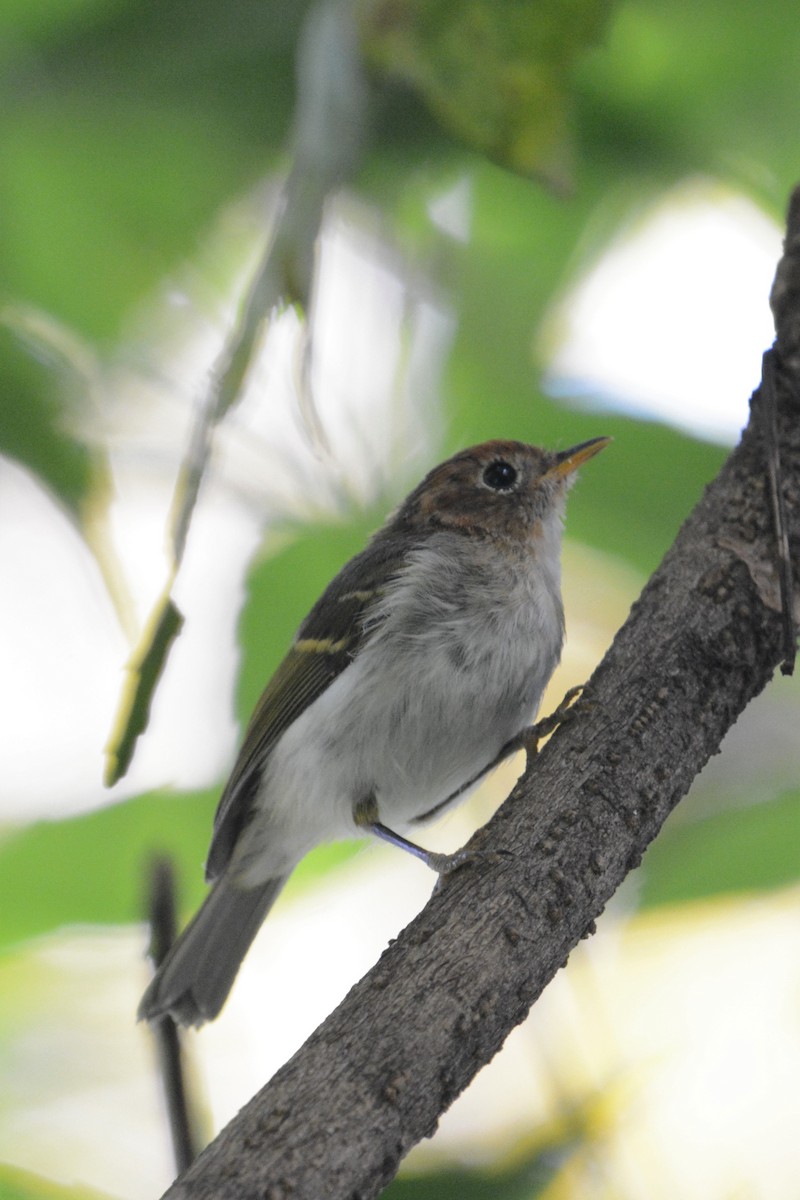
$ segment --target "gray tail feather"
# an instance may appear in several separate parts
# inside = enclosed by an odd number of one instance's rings
[[[173,945],[143,996],[138,1011],[138,1018],[154,1021],[170,1013],[179,1024],[197,1026],[217,1016],[227,997],[244,956],[285,881],[285,876],[271,879],[256,887],[247,889],[237,886],[223,875],[215,883],[198,912]]]

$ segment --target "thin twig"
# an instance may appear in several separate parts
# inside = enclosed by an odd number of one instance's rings
[[[152,1025],[155,1040],[160,1074],[168,1113],[176,1170],[179,1175],[195,1160],[200,1148],[200,1141],[193,1127],[187,1095],[180,1034],[173,1020],[168,1016]],[[148,894],[148,914],[151,933],[150,956],[156,968],[162,963],[176,935],[175,894],[174,868],[171,859],[158,856],[150,867]]]

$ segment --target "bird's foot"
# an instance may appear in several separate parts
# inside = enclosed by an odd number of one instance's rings
[[[592,702],[588,687],[584,685],[578,685],[569,689],[556,709],[550,714],[522,730],[502,748],[499,758],[505,758],[520,750],[524,750],[530,760],[538,751],[540,742],[559,726],[568,723],[581,711],[591,706]]]
[[[426,864],[439,875],[440,880],[465,866],[478,863],[500,864],[508,858],[514,856],[510,850],[497,850],[493,851],[471,850],[465,848],[450,854],[426,852]]]

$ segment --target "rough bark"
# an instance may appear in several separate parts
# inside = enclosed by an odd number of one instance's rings
[[[336,1010],[167,1193],[170,1200],[366,1199],[378,1195],[412,1145],[435,1130],[439,1116],[496,1052],[600,913],[748,702],[765,687],[784,655],[774,531],[767,489],[761,393],[755,392],[744,437],[686,522],[590,682],[591,702],[557,731],[496,815],[471,843],[482,850],[513,849],[500,863],[482,860],[453,874]],[[798,382],[800,335],[800,198],[796,197],[773,301],[778,328],[775,356],[778,437],[795,588],[800,590],[800,408]]]

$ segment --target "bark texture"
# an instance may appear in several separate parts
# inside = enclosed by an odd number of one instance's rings
[[[767,490],[761,395],[756,391],[743,439],[699,502],[590,681],[591,703],[557,731],[495,816],[470,843],[480,850],[513,849],[499,864],[483,861],[454,873],[336,1010],[167,1193],[169,1200],[338,1200],[378,1196],[411,1146],[434,1132],[440,1115],[505,1041],[605,906],[745,706],[766,685],[782,658],[782,621],[773,523]],[[800,198],[794,198],[786,247],[772,299],[779,331],[773,359],[777,384],[777,425],[795,589],[800,593],[800,408],[798,382],[800,363]]]

